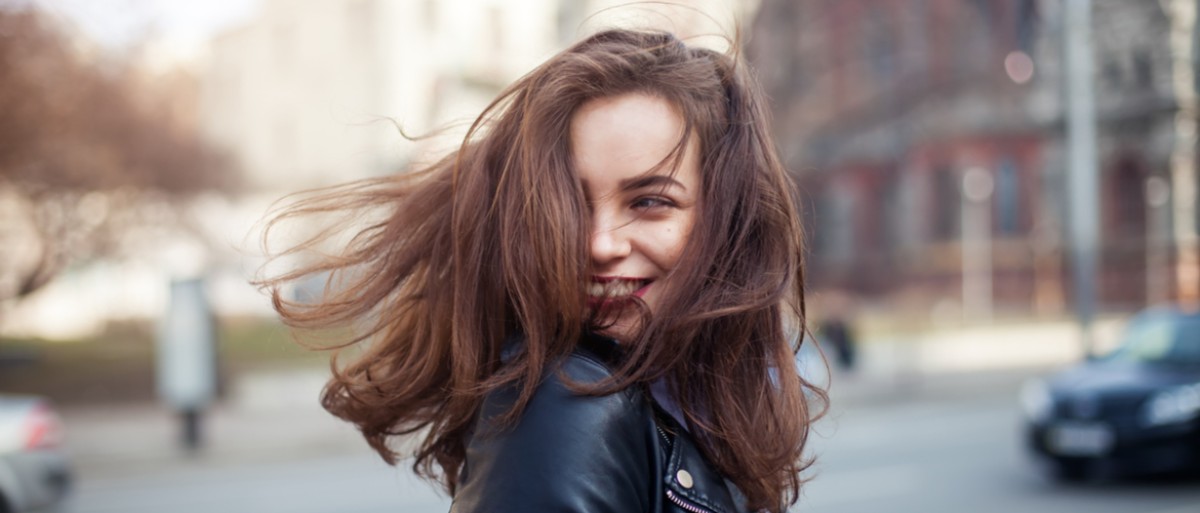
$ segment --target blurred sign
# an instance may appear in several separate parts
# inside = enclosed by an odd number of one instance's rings
[[[199,279],[173,281],[170,288],[169,306],[160,326],[158,341],[158,354],[157,385],[160,398],[177,410],[185,411],[200,410],[215,399],[217,388],[217,364],[215,321],[204,291],[204,282]]]

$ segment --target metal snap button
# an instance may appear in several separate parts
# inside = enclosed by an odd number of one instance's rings
[[[685,488],[690,489],[693,487],[694,483],[692,475],[688,471],[684,470],[679,470],[676,475],[676,479],[679,484]]]

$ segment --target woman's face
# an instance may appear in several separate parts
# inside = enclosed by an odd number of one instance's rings
[[[700,185],[698,143],[692,139],[681,154],[676,170],[667,159],[678,143],[684,131],[683,119],[671,103],[641,92],[591,100],[583,104],[573,116],[570,127],[571,150],[590,208],[590,256],[594,274],[587,283],[589,309],[603,309],[605,319],[615,321],[603,334],[625,342],[637,331],[638,315],[630,300],[634,297],[641,298],[653,313],[666,285],[665,279],[675,266],[688,239],[696,216]]]

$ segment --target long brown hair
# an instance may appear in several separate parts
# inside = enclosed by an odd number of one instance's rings
[[[794,357],[804,333],[803,244],[794,184],[778,159],[770,138],[763,94],[738,56],[690,46],[667,33],[608,29],[556,55],[509,87],[477,118],[458,149],[433,164],[406,174],[340,186],[300,200],[271,219],[268,229],[290,219],[338,213],[350,224],[359,212],[385,212],[380,220],[357,230],[344,251],[264,281],[282,318],[292,326],[311,329],[354,328],[334,348],[356,350],[347,363],[336,358],[321,404],[332,413],[357,425],[370,445],[393,465],[401,455],[415,455],[414,472],[439,481],[453,495],[464,458],[464,443],[484,394],[502,385],[518,383],[523,391],[509,418],[519,415],[549,364],[570,353],[591,320],[584,306],[588,268],[588,206],[570,154],[569,124],[575,110],[588,100],[636,92],[662,97],[678,108],[686,125],[681,144],[698,140],[701,153],[701,207],[683,258],[672,272],[672,284],[634,340],[623,342],[627,358],[610,381],[583,391],[595,395],[664,379],[681,407],[695,436],[715,466],[742,490],[752,507],[780,511],[798,497],[808,428],[827,396],[797,374]],[[323,296],[316,303],[285,300],[280,286],[314,276],[328,276]],[[335,226],[282,253],[298,255],[344,233]],[[524,351],[502,365],[500,354],[507,338],[522,336]],[[420,433],[420,444],[407,450],[388,446],[393,437]]]

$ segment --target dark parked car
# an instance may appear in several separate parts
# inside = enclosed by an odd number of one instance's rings
[[[1200,311],[1187,311],[1173,306],[1145,310],[1131,320],[1116,350],[1044,379],[1027,383],[1021,393],[1027,445],[1034,455],[1049,462],[1059,478],[1073,480],[1096,476],[1148,475],[1169,472],[1200,470]]]
[[[46,401],[37,397],[0,394],[0,513],[23,513],[29,511],[52,511],[62,504],[69,488],[70,476],[68,461],[63,448],[63,429],[59,418]]]

